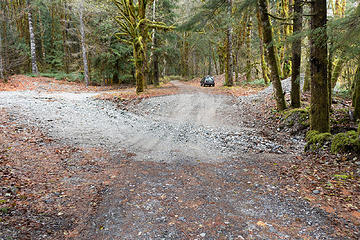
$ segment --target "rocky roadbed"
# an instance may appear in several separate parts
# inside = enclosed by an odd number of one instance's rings
[[[106,153],[101,161],[108,161],[108,168],[117,169],[116,174],[112,173],[106,185],[98,182],[100,198],[92,212],[82,216],[71,216],[80,219],[72,230],[66,229],[66,237],[77,239],[91,239],[95,237],[103,239],[302,239],[356,239],[359,233],[359,227],[338,218],[314,206],[296,196],[282,194],[278,175],[274,169],[282,164],[289,164],[303,148],[304,143],[301,139],[294,137],[275,136],[267,131],[252,114],[261,110],[258,103],[265,100],[267,89],[258,95],[245,96],[237,98],[220,95],[208,94],[206,89],[200,90],[176,81],[172,83],[180,89],[179,94],[145,99],[138,104],[124,106],[120,103],[100,100],[96,98],[97,93],[45,92],[26,91],[20,92],[0,92],[0,107],[23,124],[41,129],[47,137],[53,139],[59,144],[84,149],[100,149]],[[76,166],[77,153],[66,158]]]

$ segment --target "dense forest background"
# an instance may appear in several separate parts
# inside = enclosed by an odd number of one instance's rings
[[[358,40],[360,33],[359,21],[360,8],[356,0],[335,0],[310,2],[295,0],[258,1],[254,0],[214,0],[204,1],[166,0],[158,1],[142,0],[136,1],[120,0],[116,1],[52,0],[2,0],[0,16],[0,77],[5,79],[14,74],[36,74],[74,81],[84,81],[88,84],[104,85],[119,84],[136,84],[138,93],[144,91],[148,83],[158,85],[160,77],[175,75],[188,79],[208,74],[225,75],[225,85],[232,86],[240,82],[258,82],[264,84],[273,83],[276,102],[279,110],[287,108],[281,85],[281,79],[292,77],[291,107],[300,107],[300,91],[311,91],[311,129],[323,132],[329,131],[329,113],[331,109],[333,90],[340,91],[352,97],[354,110],[352,114],[355,119],[360,118],[360,73],[359,62],[360,44]],[[300,84],[301,72],[305,76],[304,84]]]

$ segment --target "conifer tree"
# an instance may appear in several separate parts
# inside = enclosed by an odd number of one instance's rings
[[[310,120],[311,129],[320,132],[330,132],[328,91],[327,72],[327,65],[328,61],[327,54],[327,35],[326,31],[327,17],[327,11],[326,0],[311,1],[311,28],[312,32],[310,36],[311,51],[310,55],[311,71],[311,97]]]

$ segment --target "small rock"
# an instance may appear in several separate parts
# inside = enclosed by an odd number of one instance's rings
[[[201,237],[205,237],[206,235],[206,233],[201,233],[200,235]]]
[[[181,221],[186,222],[186,219],[183,217],[179,217],[178,220]]]
[[[313,190],[313,194],[320,194],[320,191],[318,190]]]

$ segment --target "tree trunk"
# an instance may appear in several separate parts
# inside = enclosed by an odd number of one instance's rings
[[[245,38],[246,46],[246,81],[248,82],[252,81],[251,80],[252,65],[251,62],[252,58],[251,51],[251,35],[252,27],[251,16],[249,16],[248,19],[246,29],[246,34]]]
[[[259,10],[257,10],[258,29],[258,31],[260,42],[260,49],[261,57],[260,62],[261,64],[262,74],[265,84],[270,83],[270,80],[268,74],[268,70],[267,65],[265,59],[265,52],[263,38],[263,30],[262,30],[260,14]]]
[[[232,49],[232,0],[227,0],[227,5],[228,3],[227,10],[228,24],[226,32],[226,52],[225,71],[225,85],[228,86],[233,86],[233,68]]]
[[[268,60],[271,70],[271,79],[275,93],[275,97],[277,105],[277,109],[281,111],[286,109],[286,105],[283,91],[279,74],[279,68],[278,64],[276,51],[275,47],[273,43],[273,31],[268,13],[268,0],[262,1],[263,0],[258,0],[258,9],[260,13],[260,17],[263,31],[263,35],[264,43],[266,47],[268,54],[267,53]]]
[[[233,57],[234,61],[233,61],[234,66],[235,78],[235,82],[239,82],[239,69],[238,52],[240,51],[236,50],[234,55]]]
[[[120,83],[119,72],[120,65],[121,63],[119,59],[118,58],[115,62],[115,69],[114,69],[115,71],[112,78],[112,84],[118,84]]]
[[[331,82],[332,76],[333,66],[334,50],[332,49],[333,44],[332,40],[330,40],[328,46],[328,54],[327,71],[327,80],[328,94],[328,98],[329,112],[331,112],[332,102],[332,86]]]
[[[160,85],[159,76],[159,59],[157,51],[155,50],[155,52],[153,54],[153,68],[154,84],[155,86],[159,86]],[[154,32],[153,40],[154,46],[155,49],[157,47],[157,39],[156,32]]]
[[[189,75],[189,44],[187,40],[188,35],[186,34],[188,33],[184,33],[183,36],[182,56],[181,60],[182,70],[182,76],[184,77],[188,77]]]
[[[329,109],[327,75],[327,36],[326,29],[327,13],[326,0],[311,1],[311,28],[312,32],[310,36],[310,41],[311,51],[310,55],[311,71],[311,98],[310,121],[311,130],[315,130],[321,132],[330,132],[329,113]]]
[[[308,57],[306,62],[307,62],[305,71],[305,75],[303,88],[303,92],[307,92],[310,91],[311,79],[311,64],[309,63],[309,59]]]
[[[299,36],[293,41],[292,46],[292,64],[291,87],[291,106],[294,108],[299,108],[300,106],[300,80],[301,58],[301,44],[302,40]],[[294,5],[294,10],[293,31],[294,36],[302,31],[302,16],[303,12],[302,7],[302,0],[295,0]]]
[[[225,71],[225,63],[226,59],[225,55],[225,51],[226,45],[225,47],[219,46],[218,46],[217,50],[219,58],[219,74],[223,74]]]
[[[84,74],[84,80],[87,87],[89,84],[89,71],[87,57],[87,52],[85,40],[85,29],[83,20],[84,4],[84,0],[81,0],[80,5],[80,28],[81,38],[82,54],[83,58]]]
[[[341,58],[336,62],[331,78],[332,89],[334,89],[340,76],[342,72],[343,66],[345,62],[345,60]]]
[[[68,31],[69,27],[67,6],[67,2],[68,1],[64,0],[64,6],[63,4],[64,12],[63,19],[64,23],[63,30],[63,47],[64,55],[63,59],[64,65],[64,69],[65,73],[69,73],[70,71],[70,59],[69,61],[70,56],[70,52],[68,44]]]
[[[2,37],[2,31],[0,31],[0,79],[5,79],[4,68],[4,64],[3,51],[2,40],[3,42]]]
[[[211,49],[213,61],[214,62],[214,66],[216,75],[220,75],[219,74],[216,58],[215,55],[215,51],[212,49]]]
[[[143,57],[141,51],[141,47],[138,43],[134,45],[134,50],[135,68],[136,89],[136,92],[139,93],[144,92],[145,89],[144,84],[144,80],[143,61]]]
[[[354,118],[355,120],[360,119],[360,64],[357,68],[356,73],[354,77],[354,85],[355,85],[354,89],[353,98],[354,114]]]
[[[40,41],[41,43],[41,56],[42,58],[41,63],[44,64],[46,60],[46,54],[45,50],[44,35],[45,31],[42,20],[41,16],[41,12],[39,8],[38,12],[39,16],[39,24],[41,36],[40,35],[41,39]]]
[[[159,57],[157,51],[156,51],[158,40],[157,41],[156,31],[157,30],[153,29],[152,36],[153,40],[152,38],[153,43],[151,48],[151,52],[152,58],[150,62],[154,63],[153,64],[153,82],[155,86],[159,86],[160,85],[159,76]],[[153,5],[153,13],[152,20],[155,21],[156,21],[156,0],[154,0]]]
[[[208,56],[208,69],[207,74],[210,75],[211,75],[212,69],[212,52],[211,48],[212,49],[211,43],[209,40],[209,47],[208,51],[209,49]]]
[[[39,73],[38,70],[37,62],[36,57],[36,49],[35,36],[33,26],[32,14],[30,0],[27,0],[28,14],[28,19],[30,43],[31,58],[32,68],[32,73],[37,75]]]

